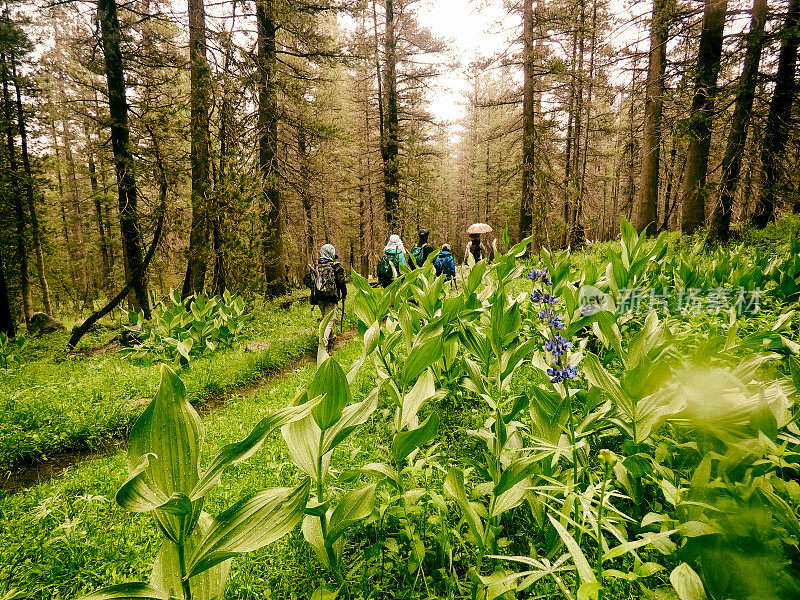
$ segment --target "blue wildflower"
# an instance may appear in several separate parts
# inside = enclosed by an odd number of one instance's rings
[[[530,299],[532,303],[538,303],[542,300],[542,296],[541,292],[537,289],[531,294],[530,295]]]
[[[573,379],[577,378],[578,374],[578,369],[576,365],[566,365],[566,367],[562,370],[561,374],[563,379]]]

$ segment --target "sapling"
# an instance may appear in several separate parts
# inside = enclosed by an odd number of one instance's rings
[[[152,512],[163,538],[149,583],[137,582],[115,585],[98,591],[83,599],[100,600],[115,598],[182,598],[186,600],[209,600],[223,596],[232,557],[267,546],[291,531],[303,516],[311,483],[306,478],[295,486],[270,488],[250,494],[214,519],[202,510],[205,494],[218,483],[225,469],[252,456],[274,429],[305,417],[317,406],[318,398],[280,410],[262,419],[245,439],[224,446],[201,473],[199,468],[205,430],[198,415],[186,398],[184,384],[169,366],[162,365],[160,387],[155,397],[135,423],[129,437],[128,460],[129,476],[116,494],[117,504],[132,512]]]
[[[310,413],[283,426],[282,433],[293,463],[308,475],[314,487],[314,497],[305,509],[302,529],[304,537],[314,550],[319,560],[334,577],[340,589],[345,583],[342,567],[342,536],[348,528],[371,515],[376,484],[369,484],[346,493],[333,508],[334,498],[328,484],[331,456],[336,447],[371,416],[377,405],[376,394],[371,394],[361,402],[351,403],[350,387],[346,375],[334,358],[328,357],[323,361],[307,391],[299,396],[297,402],[301,402],[309,398],[321,398]]]

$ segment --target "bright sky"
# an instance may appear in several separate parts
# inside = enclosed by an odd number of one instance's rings
[[[465,97],[470,91],[470,83],[466,73],[469,63],[476,58],[484,58],[503,52],[516,34],[518,19],[508,15],[499,0],[421,0],[415,7],[419,22],[445,41],[448,49],[441,62],[456,61],[460,63],[455,69],[443,68],[441,75],[434,84],[430,108],[432,113],[439,121],[453,123],[466,115]]]

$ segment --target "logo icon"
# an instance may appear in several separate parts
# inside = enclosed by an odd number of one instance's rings
[[[586,316],[594,315],[603,310],[608,310],[607,305],[608,296],[599,289],[591,285],[584,285],[579,288],[578,295],[578,304],[581,315]]]

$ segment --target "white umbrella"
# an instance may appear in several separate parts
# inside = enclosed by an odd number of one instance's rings
[[[488,224],[482,223],[474,223],[468,227],[467,232],[469,234],[476,234],[489,233],[494,230]]]

